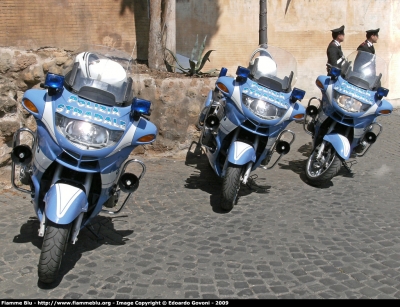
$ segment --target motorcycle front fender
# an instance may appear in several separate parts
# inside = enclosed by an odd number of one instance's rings
[[[344,136],[340,134],[336,133],[332,133],[325,135],[323,139],[324,140],[332,144],[332,145],[340,157],[344,159],[345,160],[349,159],[350,155],[350,144],[347,138]]]
[[[254,162],[256,161],[256,154],[254,148],[250,145],[246,143],[238,141],[234,141],[236,142],[231,143],[228,153],[228,161],[233,164],[238,165],[244,165],[251,161]]]
[[[45,203],[45,210],[46,218],[57,224],[68,224],[75,220],[81,212],[86,212],[88,208],[88,204],[87,199],[85,192],[81,189],[67,184],[61,183],[55,183],[49,190],[46,194],[44,198]]]

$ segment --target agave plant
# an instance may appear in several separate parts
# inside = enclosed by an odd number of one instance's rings
[[[175,67],[184,73],[189,76],[193,76],[194,75],[196,76],[211,75],[219,70],[217,69],[212,69],[206,72],[201,72],[201,71],[205,64],[207,60],[210,61],[209,58],[211,52],[216,50],[208,50],[203,57],[202,54],[205,48],[205,44],[207,36],[206,35],[204,39],[202,45],[198,48],[198,35],[196,36],[196,42],[192,51],[191,56],[189,60],[190,68],[185,68],[181,65],[177,59],[176,55],[170,50],[166,49],[171,55],[174,59],[178,66],[179,67]],[[196,55],[197,57],[197,61],[195,61]]]

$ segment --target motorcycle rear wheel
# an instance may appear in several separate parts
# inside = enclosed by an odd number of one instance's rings
[[[233,209],[234,205],[236,205],[238,200],[238,195],[240,187],[244,166],[240,166],[231,164],[227,168],[226,174],[223,179],[222,190],[221,200],[220,205],[223,210],[229,211]]]
[[[49,222],[46,228],[42,246],[41,253],[39,260],[38,271],[38,276],[40,281],[47,284],[53,282],[57,279],[59,270],[62,260],[63,255],[66,249],[71,228],[72,224],[64,225],[60,225]]]
[[[326,143],[325,148],[322,154],[321,160],[317,161],[316,157],[321,144],[316,147],[312,152],[310,156],[307,161],[306,168],[306,177],[311,183],[315,185],[319,185],[327,182],[331,180],[339,171],[341,167],[341,162],[335,150],[331,144]]]

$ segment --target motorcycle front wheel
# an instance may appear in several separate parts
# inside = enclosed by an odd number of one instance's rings
[[[240,166],[231,164],[227,168],[226,174],[223,179],[222,188],[222,192],[220,205],[223,210],[230,211],[236,204],[238,200],[238,195],[240,187],[244,166]]]
[[[66,249],[71,228],[72,224],[64,225],[60,225],[49,222],[46,228],[45,234],[43,239],[43,243],[40,256],[38,268],[38,276],[40,281],[44,283],[51,283],[56,280],[61,263],[63,255]]]
[[[321,142],[312,152],[307,162],[306,167],[306,177],[311,183],[316,185],[325,183],[333,178],[339,171],[341,167],[341,162],[337,155],[336,151],[330,143],[325,143],[325,147],[320,158],[321,159],[317,159],[318,152],[322,144]]]

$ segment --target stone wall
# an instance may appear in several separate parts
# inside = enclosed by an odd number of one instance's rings
[[[181,78],[155,78],[147,74],[141,74],[135,85],[135,92],[138,97],[152,101],[152,113],[150,120],[158,127],[159,133],[156,140],[152,145],[140,146],[135,149],[134,154],[180,157],[184,156],[192,142],[198,140],[199,133],[195,128],[195,124],[202,105],[210,89],[214,87],[216,78],[191,78],[182,76]],[[39,88],[40,82],[44,82],[45,73],[50,72],[64,75],[69,69],[72,63],[71,55],[67,51],[54,48],[44,48],[30,52],[7,48],[0,48],[0,166],[10,163],[10,154],[12,147],[12,137],[14,132],[22,126],[35,130],[36,124],[32,116],[22,108],[21,103],[24,91],[30,88]]]
[[[314,83],[317,76],[325,73],[326,49],[331,39],[330,29],[345,25],[346,36],[342,46],[345,55],[351,54],[365,38],[365,30],[369,29],[380,28],[380,38],[375,47],[377,52],[389,65],[389,73],[387,86],[390,90],[389,99],[400,99],[400,80],[397,76],[400,66],[400,20],[397,16],[400,6],[400,0],[275,0],[267,2],[268,42],[272,45],[285,49],[294,55],[298,62],[298,79],[296,86],[306,90],[306,100],[320,93]],[[136,46],[134,54],[140,59],[147,59],[149,19],[147,4],[149,0],[0,0],[0,46],[8,47],[17,45],[21,49],[37,49],[41,47],[56,47],[68,50],[74,50],[84,43],[113,45],[129,52]],[[259,15],[259,0],[176,0],[176,51],[189,57],[198,34],[200,41],[207,35],[206,50],[215,49],[203,70],[225,67],[229,69],[229,74],[234,74],[238,65],[246,66],[251,52],[258,45]]]

